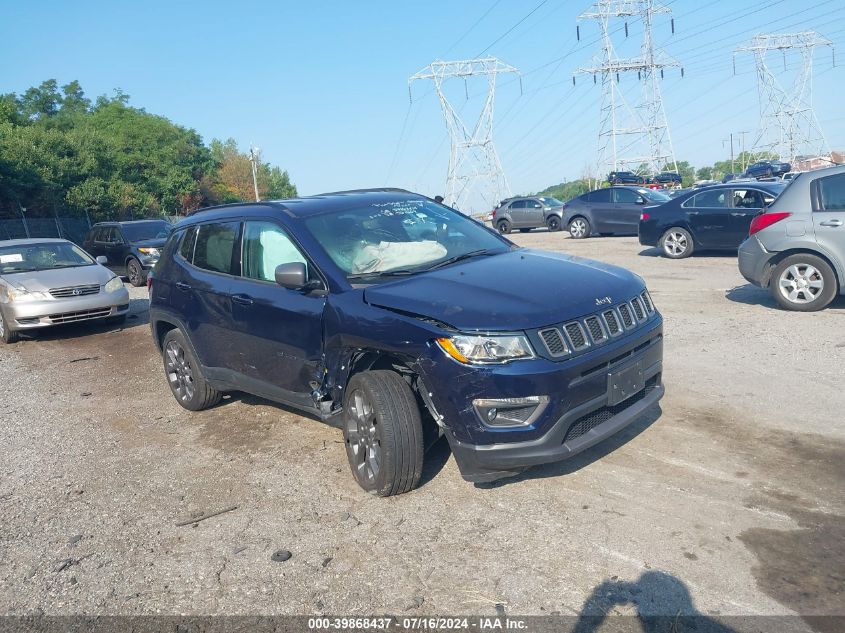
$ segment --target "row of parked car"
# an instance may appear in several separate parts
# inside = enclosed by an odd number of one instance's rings
[[[775,299],[786,309],[806,311],[822,309],[832,301],[845,278],[845,176],[841,166],[797,174],[789,181],[744,179],[667,193],[642,187],[612,186],[585,193],[565,203],[546,197],[513,198],[503,201],[492,214],[492,225],[500,232],[527,231],[544,226],[554,232],[566,227],[574,240],[598,235],[638,235],[641,244],[659,248],[664,256],[671,259],[681,259],[703,251],[738,251],[741,272],[751,283],[771,289]]]

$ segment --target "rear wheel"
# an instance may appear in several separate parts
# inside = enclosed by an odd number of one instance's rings
[[[379,496],[390,496],[408,492],[417,486],[421,477],[423,462],[423,432],[419,408],[413,392],[398,373],[378,369],[357,374],[350,380],[344,399],[343,430],[347,456],[354,478],[363,489]]]
[[[181,331],[177,329],[172,329],[166,335],[163,342],[163,357],[165,371],[171,391],[179,404],[188,410],[197,411],[208,408],[220,401],[222,393],[210,386],[201,372],[200,365]]]
[[[143,268],[138,260],[132,257],[127,264],[127,276],[130,283],[133,287],[138,287],[143,286],[146,282],[146,277]]]
[[[680,259],[688,257],[693,253],[694,247],[694,241],[690,233],[685,229],[678,227],[673,227],[664,233],[660,241],[661,252],[667,257],[673,259]]]
[[[19,339],[18,332],[10,329],[3,313],[2,309],[0,309],[0,336],[5,344],[15,344]]]
[[[511,223],[507,220],[502,219],[496,225],[498,231],[502,234],[509,234],[511,231]]]
[[[786,258],[775,267],[770,285],[772,294],[781,307],[789,310],[807,312],[821,310],[831,303],[839,289],[834,271],[828,263],[817,256],[806,254],[797,254]]]
[[[591,229],[589,221],[585,218],[580,216],[571,220],[568,226],[568,228],[570,235],[573,239],[583,239],[587,237],[591,234]]]
[[[546,224],[550,232],[558,232],[561,228],[561,219],[556,216],[550,216],[547,220]]]

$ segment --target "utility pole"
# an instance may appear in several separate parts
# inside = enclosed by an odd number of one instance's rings
[[[730,133],[730,137],[729,141],[730,143],[731,165],[731,173],[735,173],[734,156],[734,150],[733,133]],[[722,142],[722,147],[728,141],[728,139],[724,139]]]
[[[249,159],[251,165],[252,177],[253,181],[255,200],[256,202],[260,201],[257,182],[257,166],[260,160],[260,149],[250,144]]]
[[[734,49],[734,61],[737,53],[752,53],[755,59],[760,107],[760,129],[753,146],[754,150],[765,150],[773,152],[782,160],[793,162],[799,155],[819,156],[830,151],[814,111],[812,103],[813,56],[815,48],[823,46],[829,47],[833,56],[833,42],[813,31],[806,31],[798,33],[757,35],[747,44]],[[792,52],[799,55],[800,67],[791,78],[791,83],[787,83],[787,59]],[[769,53],[779,53],[783,61],[783,72],[775,73],[769,63]]]
[[[576,74],[591,74],[595,84],[601,79],[602,93],[598,142],[598,168],[613,171],[627,166],[635,169],[641,164],[646,164],[653,176],[670,163],[677,172],[677,165],[659,83],[666,68],[679,68],[681,64],[653,45],[653,17],[658,14],[671,14],[671,9],[655,0],[597,0],[587,11],[578,16],[578,20],[591,19],[598,21],[601,32],[602,51],[589,66],[577,69]],[[610,21],[619,18],[626,18],[624,35],[628,36],[628,18],[642,19],[644,33],[639,57],[617,58],[610,33]],[[642,85],[642,93],[633,108],[620,87],[622,76],[634,74]],[[627,142],[620,150],[620,142],[624,137]],[[576,34],[580,41],[580,26]]]
[[[747,157],[745,146],[745,135],[751,132],[748,131],[741,131],[737,133],[741,136],[741,151],[740,155],[742,158],[741,163],[742,167],[742,171],[745,172],[747,165],[746,161]]]
[[[419,80],[431,80],[440,102],[451,144],[445,192],[445,204],[468,214],[470,195],[478,184],[477,192],[490,209],[497,205],[500,200],[510,196],[510,190],[500,161],[493,142],[493,116],[497,75],[505,73],[520,73],[517,69],[493,57],[454,61],[435,61],[409,78],[409,95],[412,99],[411,84]],[[487,79],[487,94],[484,104],[476,122],[471,128],[467,127],[444,93],[444,84],[451,79],[462,78],[465,84],[465,93],[469,94],[465,82],[474,77],[482,77]]]

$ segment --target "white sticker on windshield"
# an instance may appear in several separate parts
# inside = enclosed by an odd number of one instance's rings
[[[16,254],[0,255],[0,263],[4,264],[7,263],[22,262],[23,258],[21,254],[15,253]]]

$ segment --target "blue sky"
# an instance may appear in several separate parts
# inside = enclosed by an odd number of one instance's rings
[[[531,192],[580,175],[595,158],[600,90],[586,77],[572,85],[572,72],[598,52],[596,24],[582,23],[580,43],[575,38],[576,17],[590,5],[589,0],[548,0],[521,22],[542,0],[398,0],[189,2],[55,1],[19,3],[0,20],[0,92],[21,92],[45,79],[79,80],[90,98],[120,88],[131,96],[132,104],[197,130],[205,139],[234,137],[244,149],[252,142],[261,147],[265,159],[288,170],[302,194],[374,186],[401,186],[433,196],[444,189],[449,147],[439,104],[428,85],[414,85],[414,104],[409,103],[407,78],[435,59],[468,59],[485,51],[520,69],[523,83],[502,78],[497,91],[495,141],[513,193]],[[816,58],[815,106],[830,146],[845,149],[845,4],[840,0],[812,2],[740,0],[671,0],[677,33],[671,35],[668,17],[657,18],[654,40],[685,67],[685,78],[667,75],[662,85],[676,156],[701,167],[730,155],[724,140],[730,133],[759,127],[756,81],[751,57],[740,57],[733,75],[732,50],[758,33],[815,29],[838,45],[842,66],[832,67],[830,53],[821,51]],[[449,94],[467,115],[479,107],[484,85],[468,85],[469,102],[461,84]],[[629,47],[642,33],[632,23]]]

